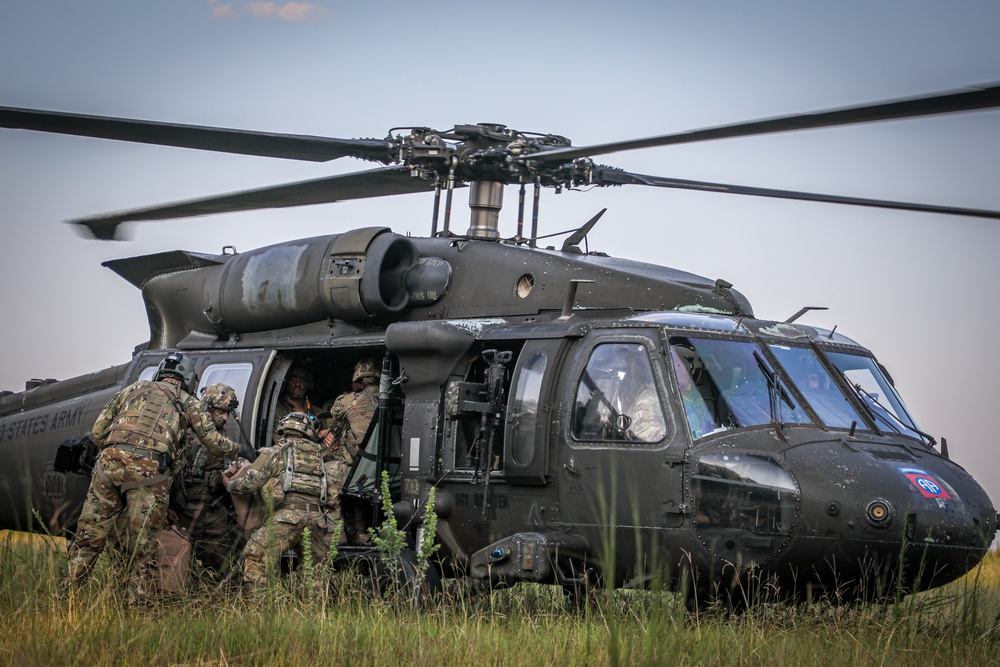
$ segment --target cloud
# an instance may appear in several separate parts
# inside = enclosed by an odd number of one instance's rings
[[[231,5],[226,4],[222,5],[219,5],[213,8],[212,13],[212,18],[234,18],[238,16],[238,13],[233,9]]]
[[[216,0],[208,0],[208,4],[213,5],[212,18],[238,18],[248,16],[257,18],[276,19],[293,22],[319,22],[330,14],[329,10],[311,3],[291,0],[282,5],[274,2],[254,1],[248,2],[236,7],[231,4],[217,4]]]

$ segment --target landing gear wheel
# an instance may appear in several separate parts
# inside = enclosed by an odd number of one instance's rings
[[[566,598],[567,607],[571,610],[581,612],[594,608],[598,605],[601,589],[601,578],[594,569],[588,568],[581,573],[580,580],[562,585]]]
[[[375,598],[395,602],[400,601],[420,607],[442,591],[442,586],[439,573],[433,566],[428,568],[425,574],[418,569],[416,553],[412,550],[405,550],[395,557],[377,552],[372,552],[358,558],[354,566],[361,576],[369,593]]]

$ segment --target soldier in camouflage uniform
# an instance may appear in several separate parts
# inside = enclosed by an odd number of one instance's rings
[[[332,539],[339,534],[336,517],[329,512],[332,498],[328,498],[328,480],[323,460],[324,449],[319,441],[315,418],[304,413],[292,412],[279,423],[278,433],[281,437],[277,445],[260,450],[256,461],[243,477],[226,482],[229,493],[244,495],[260,493],[265,503],[273,506],[274,515],[250,536],[242,556],[243,581],[249,590],[257,590],[266,584],[268,569],[276,573],[281,553],[301,543],[304,530],[308,528],[311,534],[311,552],[313,565],[319,567],[326,558]]]
[[[182,473],[175,478],[171,502],[174,523],[186,529],[191,538],[195,557],[206,569],[221,573],[228,571],[239,536],[235,520],[222,479],[222,473],[228,458],[214,454],[201,444],[189,429],[181,458],[183,463]],[[226,384],[218,383],[202,389],[200,397],[218,431],[222,432],[230,414],[235,414],[239,402],[234,390]]]
[[[380,373],[373,359],[365,358],[356,363],[352,379],[352,391],[340,395],[330,406],[330,418],[324,422],[332,435],[323,441],[328,446],[328,471],[330,478],[339,491],[346,481],[352,465],[358,454],[359,448],[378,407],[379,386],[378,381]],[[345,532],[339,537],[343,542],[350,534],[352,543],[369,544],[370,538],[360,517],[348,515],[345,519]]]
[[[331,408],[330,428],[333,434],[332,450],[334,458],[342,458],[349,467],[357,455],[360,444],[365,435],[377,409],[379,392],[378,379],[380,374],[371,358],[366,358],[357,362],[352,379],[352,392],[344,393],[335,400]]]
[[[129,582],[129,595],[134,600],[148,599],[158,592],[157,537],[165,522],[174,461],[186,429],[190,427],[202,444],[215,455],[233,454],[239,446],[219,433],[201,403],[188,393],[196,387],[197,377],[189,360],[180,353],[172,352],[161,362],[153,381],[140,381],[121,390],[111,399],[100,414],[92,430],[92,437],[101,449],[78,523],[75,539],[69,547],[68,586],[78,586],[85,582],[121,515],[127,520],[119,524],[118,542],[132,561],[132,578]]]

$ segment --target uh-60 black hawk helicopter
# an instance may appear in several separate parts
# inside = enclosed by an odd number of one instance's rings
[[[178,250],[104,263],[143,292],[151,335],[126,364],[65,381],[38,381],[0,400],[1,524],[9,528],[38,528],[40,522],[71,531],[88,483],[83,437],[110,396],[126,384],[151,376],[166,350],[179,349],[194,360],[203,386],[222,380],[237,389],[248,441],[257,449],[270,443],[276,401],[293,362],[310,364],[316,402],[346,390],[355,361],[368,357],[383,360],[379,409],[342,497],[350,533],[379,524],[379,478],[387,470],[397,519],[408,528],[411,551],[429,491],[436,487],[438,553],[431,573],[494,586],[541,581],[577,592],[595,583],[620,587],[656,579],[685,591],[695,602],[749,594],[760,581],[778,598],[873,599],[942,585],[966,573],[983,558],[997,530],[997,511],[980,484],[915,424],[884,369],[867,349],[841,334],[795,322],[757,320],[747,299],[725,282],[580,249],[600,213],[570,235],[559,249],[538,247],[538,192],[545,187],[644,185],[995,218],[1000,212],[744,187],[635,174],[592,162],[592,156],[631,149],[998,107],[1000,88],[996,86],[578,148],[562,136],[514,131],[498,124],[459,125],[444,133],[427,128],[396,128],[384,139],[343,139],[253,132],[0,107],[1,127],[317,162],[352,156],[388,165],[372,170],[71,221],[101,239],[115,238],[121,223],[433,191],[431,236],[416,239],[373,227],[216,255]],[[498,218],[506,185],[520,185],[516,235],[501,239]],[[450,218],[453,191],[468,185],[472,224],[464,234],[454,233]],[[529,224],[525,226],[527,186],[534,188]],[[347,559],[368,547],[344,546],[340,557]]]

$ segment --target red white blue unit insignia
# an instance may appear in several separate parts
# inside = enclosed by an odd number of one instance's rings
[[[900,472],[909,479],[924,497],[949,500],[953,499],[950,494],[936,478],[922,470],[911,468],[899,468]]]

